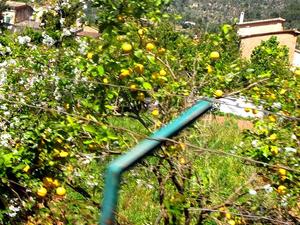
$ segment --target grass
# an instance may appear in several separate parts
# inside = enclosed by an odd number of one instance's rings
[[[192,162],[192,168],[200,177],[202,183],[199,189],[204,192],[210,205],[215,205],[222,204],[235,190],[248,181],[249,177],[255,172],[255,167],[246,165],[238,159],[231,157],[227,157],[205,153],[200,154],[193,151],[193,149],[187,148],[183,154]],[[153,224],[159,214],[160,206],[159,206],[157,184],[155,176],[148,170],[139,167],[126,175],[126,184],[122,187],[119,209],[120,219],[123,224]],[[235,118],[228,118],[223,125],[217,122],[208,123],[207,121],[200,121],[192,128],[186,131],[181,136],[187,137],[187,141],[200,147],[215,149],[219,149],[223,151],[230,151],[234,149],[234,146],[238,145],[242,138],[242,134],[237,125]],[[171,185],[167,186],[167,191],[170,198],[175,194],[174,189]],[[133,123],[131,123],[131,130],[133,127]]]
[[[246,164],[239,159],[222,155],[212,154],[204,151],[200,153],[191,148],[187,148],[170,154],[175,165],[178,165],[179,171],[184,171],[185,165],[180,165],[180,161],[183,157],[191,166],[193,175],[189,179],[189,187],[183,196],[179,195],[170,179],[166,179],[165,188],[165,203],[169,204],[174,203],[180,205],[195,192],[202,196],[202,207],[207,208],[214,206],[221,205],[226,201],[231,198],[233,193],[239,188],[244,194],[242,198],[238,199],[233,198],[234,205],[238,205],[243,204],[248,201],[257,201],[259,206],[259,199],[264,198],[263,205],[272,205],[272,198],[263,194],[254,197],[247,194],[248,189],[253,187],[254,183],[247,183],[250,177],[258,171],[254,166]],[[157,178],[154,174],[152,169],[159,164],[159,160],[156,156],[146,158],[144,165],[139,165],[128,172],[124,174],[123,180],[119,194],[118,217],[120,224],[154,224],[160,214],[159,193]],[[92,195],[92,199],[84,198],[77,193],[69,189],[69,198],[56,204],[64,210],[64,217],[66,217],[69,224],[97,224],[99,208],[94,203],[99,203],[102,198],[104,170],[107,162],[113,158],[109,157],[105,159],[97,159],[84,167],[80,178],[82,182],[82,186],[86,191]],[[239,144],[242,139],[242,133],[238,128],[237,123],[237,119],[228,117],[224,123],[213,121],[200,120],[192,127],[183,132],[180,137],[188,142],[201,148],[207,148],[221,150],[227,152],[233,152],[235,146]],[[112,125],[125,128],[145,135],[149,134],[148,130],[135,120],[128,118],[115,118],[110,121]],[[123,131],[122,136],[126,144],[122,149],[129,149],[137,143],[140,137],[135,137]],[[93,187],[88,187],[86,183],[92,173],[99,184]],[[171,173],[166,163],[162,165],[166,168],[162,169],[163,176],[167,177]],[[216,224],[213,219],[203,222],[203,224]],[[166,148],[158,153],[161,157],[163,152],[168,154]],[[194,219],[192,224],[195,224]],[[195,218],[197,214],[195,211]]]

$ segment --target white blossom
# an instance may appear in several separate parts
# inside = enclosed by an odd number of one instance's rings
[[[252,195],[256,195],[257,194],[256,190],[252,189],[249,189],[249,194]]]

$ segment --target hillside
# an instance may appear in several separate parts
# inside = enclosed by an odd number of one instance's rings
[[[262,1],[254,0],[181,0],[175,0],[170,8],[172,12],[177,12],[183,15],[183,20],[193,21],[199,26],[205,29],[214,30],[217,25],[224,22],[233,21],[234,18],[239,18],[240,12],[245,12],[245,20],[251,20],[271,18],[280,16],[287,20],[286,25],[287,27],[300,28],[300,0],[260,0]]]

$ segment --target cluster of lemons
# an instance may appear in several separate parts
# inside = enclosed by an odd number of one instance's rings
[[[66,189],[62,186],[61,186],[59,181],[57,179],[53,179],[50,177],[45,177],[43,180],[43,186],[40,187],[37,191],[37,195],[40,197],[45,197],[47,195],[48,191],[48,189],[55,188],[55,191],[58,196],[64,196],[66,193]]]
[[[222,213],[221,214],[225,219],[227,223],[227,224],[232,225],[241,224],[245,224],[245,222],[242,218],[238,217],[234,217],[234,219],[232,215],[225,207],[222,207],[218,210]]]
[[[280,180],[283,181],[287,179],[287,170],[283,168],[279,168],[278,171],[279,177],[280,175]],[[277,193],[278,193],[282,195],[286,193],[287,191],[287,187],[283,185],[279,185],[277,189]]]

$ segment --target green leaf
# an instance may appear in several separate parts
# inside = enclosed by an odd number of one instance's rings
[[[83,125],[83,129],[87,132],[92,133],[96,133],[96,130],[94,126],[90,125]]]
[[[105,73],[104,67],[102,65],[98,65],[100,66],[97,66],[98,75],[101,76],[103,76]]]
[[[155,59],[155,57],[151,55],[147,55],[147,59],[151,62],[149,63],[156,64]]]
[[[152,85],[151,84],[147,82],[143,82],[142,87],[143,85],[143,89],[144,88],[147,90],[151,90],[152,89]]]
[[[138,58],[142,58],[143,54],[143,51],[139,49],[140,50],[136,50],[134,53],[134,55]]]

